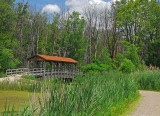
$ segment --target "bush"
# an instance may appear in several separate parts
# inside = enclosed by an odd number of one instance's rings
[[[22,78],[33,80],[36,80],[36,77],[32,75],[23,75]]]
[[[112,64],[112,60],[108,51],[107,47],[105,46],[101,47],[103,46],[98,46],[100,47],[98,52],[97,53],[97,59],[95,60],[99,60],[102,64],[106,64],[111,65]]]
[[[1,77],[5,77],[8,76],[4,73],[0,72],[0,79]]]
[[[101,71],[99,72],[104,71],[108,71],[113,69],[114,68],[110,65],[106,64],[100,64],[93,63],[89,64],[85,66],[82,67],[82,69],[84,72],[95,71]]]
[[[116,59],[115,57],[114,62],[116,65],[117,66],[119,67],[122,62],[123,62],[124,58],[124,56],[120,53],[119,52],[116,56]]]
[[[125,58],[123,62],[121,64],[119,68],[119,71],[122,71],[124,73],[130,73],[135,71],[136,70],[135,65],[131,62],[132,61]]]
[[[138,55],[136,46],[132,44],[128,47],[128,48],[124,55],[125,55],[126,58],[130,60],[131,60],[131,61],[135,66],[136,68],[140,68],[140,64],[141,64],[139,59],[139,55]]]
[[[0,68],[1,66],[0,70],[5,71],[7,69],[12,68],[16,68],[16,66],[20,64],[20,61],[14,57],[13,52],[13,51],[9,49],[3,48],[4,49],[0,49],[0,64],[1,64]]]

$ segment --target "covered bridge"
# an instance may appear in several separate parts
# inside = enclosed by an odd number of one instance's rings
[[[72,78],[76,75],[78,75],[80,71],[77,67],[78,61],[75,60],[71,58],[59,57],[58,57],[56,53],[53,53],[53,56],[37,54],[28,59],[28,64],[27,68],[22,68],[18,70],[20,71],[15,71],[18,72],[26,73],[28,74],[38,76],[42,76],[44,79],[49,78]],[[9,73],[11,69],[9,69],[8,71]],[[15,72],[13,69],[12,72]]]

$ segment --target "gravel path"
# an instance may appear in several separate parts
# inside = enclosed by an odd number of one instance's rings
[[[139,93],[140,92],[142,98],[140,100],[135,112],[134,112],[129,116],[160,116],[160,92],[146,91],[141,91],[140,89]]]
[[[11,82],[21,79],[21,76],[23,75],[15,75],[17,76],[12,76],[1,78],[0,77],[0,82],[5,81],[10,81]]]

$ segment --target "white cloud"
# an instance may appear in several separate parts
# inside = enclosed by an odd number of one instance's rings
[[[58,5],[54,4],[49,4],[45,6],[44,6],[42,10],[42,13],[59,13],[61,10]]]
[[[66,0],[65,5],[68,6],[70,11],[73,12],[71,11],[76,11],[82,13],[83,15],[83,9],[90,6],[95,6],[97,10],[99,9],[100,10],[104,8],[105,7],[106,7],[110,8],[111,4],[110,2],[106,2],[103,0]]]
[[[101,4],[102,4],[105,3],[103,4],[107,3],[102,0],[90,0],[89,3],[92,4],[98,4],[96,5]]]

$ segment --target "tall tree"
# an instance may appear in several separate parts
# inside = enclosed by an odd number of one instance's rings
[[[82,62],[83,60],[85,49],[87,45],[86,43],[87,37],[86,37],[82,34],[84,33],[85,21],[83,17],[80,17],[80,14],[77,12],[73,12],[65,22],[64,31],[62,34],[61,44],[60,44],[62,49],[61,50],[62,55],[65,57],[65,56],[74,58],[75,59]]]

